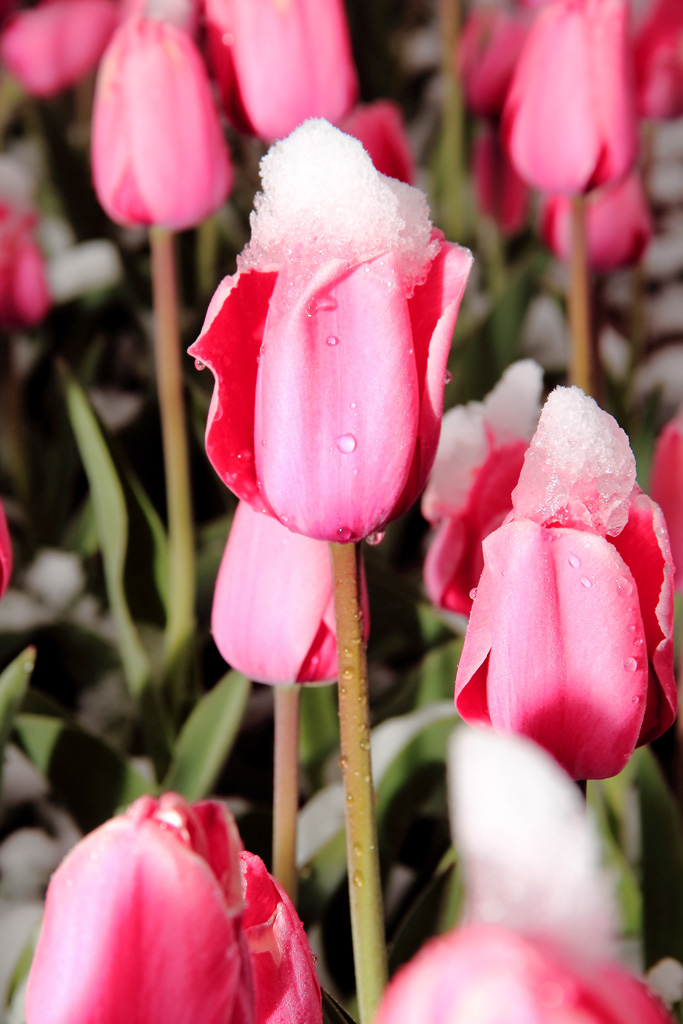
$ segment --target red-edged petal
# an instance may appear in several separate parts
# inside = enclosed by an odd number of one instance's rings
[[[242,502],[237,510],[217,579],[212,614],[212,632],[217,645],[225,660],[250,678],[263,683],[292,683],[300,679],[301,670],[324,624],[323,617],[332,597],[331,565],[327,545],[290,531],[273,518],[254,511]],[[333,670],[330,675],[314,674],[311,679],[336,678],[336,642],[333,658],[325,657],[326,665],[320,665],[321,650],[317,651],[318,665],[309,664],[309,671]],[[324,636],[318,639],[318,647],[322,647]]]
[[[681,499],[683,492],[683,422],[677,416],[665,426],[655,444],[651,473],[649,491],[654,501],[659,504],[664,515],[668,532],[672,555],[676,569],[674,584],[676,592],[683,592],[683,503]]]
[[[325,264],[307,288],[295,290],[281,273],[271,302],[257,384],[255,428],[257,468],[266,500],[289,528],[323,540],[358,541],[383,526],[392,516],[405,482],[416,445],[419,415],[419,391],[410,318],[394,253],[389,253],[347,271],[334,263]]]
[[[258,366],[269,300],[275,284],[277,274],[249,271],[225,278],[212,299],[201,334],[188,351],[194,358],[211,369],[216,380],[208,417],[206,435],[207,455],[224,483],[240,498],[260,510],[268,507],[258,489],[254,457],[254,406]]]
[[[677,704],[677,694],[673,662],[673,567],[667,531],[661,510],[646,494],[636,493],[632,500],[627,524],[618,536],[609,539],[629,567],[636,585],[645,633],[646,652],[651,664],[649,686],[646,711],[638,743],[648,743],[667,729],[675,719]]]
[[[4,509],[0,501],[0,598],[8,587],[11,575],[13,562],[13,556],[11,542]]]
[[[571,529],[547,529],[528,520],[511,521],[489,536],[484,545],[485,568],[478,586],[456,681],[456,706],[466,721],[486,722],[487,716],[494,728],[525,734],[549,750],[574,778],[605,778],[621,770],[634,750],[643,721],[648,684],[648,665],[643,651],[644,629],[632,574],[613,546],[600,536]]]
[[[587,186],[593,188],[622,178],[634,164],[637,151],[637,125],[633,76],[633,57],[629,35],[629,0],[586,0],[588,40],[588,58],[590,67],[593,104],[593,115],[596,119],[601,139],[601,149],[598,162]]]
[[[311,951],[301,922],[284,890],[268,872],[260,858],[245,851],[241,857],[244,900],[246,905],[243,927],[250,955],[256,995],[256,1024],[322,1024],[321,994]]]
[[[469,615],[472,602],[469,593],[476,582],[471,582],[476,570],[471,567],[475,557],[476,542],[468,528],[469,523],[466,515],[447,518],[437,528],[430,542],[424,564],[424,581],[427,594],[434,605],[459,614]],[[479,573],[484,563],[479,545]]]

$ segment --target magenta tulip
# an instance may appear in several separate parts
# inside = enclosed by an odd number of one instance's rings
[[[559,389],[548,399],[512,498],[513,510],[503,525],[483,542],[484,568],[478,585],[456,679],[455,696],[458,711],[467,722],[525,734],[547,749],[574,778],[603,778],[619,773],[636,747],[655,738],[672,724],[676,710],[672,639],[673,608],[672,567],[668,537],[660,508],[635,486],[635,463],[626,436],[613,419],[577,388]]]
[[[34,325],[44,318],[50,309],[52,302],[48,289],[44,258],[34,236],[37,216],[21,203],[16,205],[0,196],[0,327],[11,328]]]
[[[526,450],[538,420],[543,379],[542,369],[530,359],[511,366],[485,401],[451,409],[445,415],[434,468],[422,499],[422,512],[428,520],[439,524],[429,546],[424,567],[425,588],[434,605],[467,616],[472,606],[472,593],[478,582],[483,566],[482,542],[491,532],[499,527],[512,507],[512,492],[518,481]]]
[[[662,1005],[639,980],[611,961],[599,962],[569,956],[550,942],[525,936],[494,925],[480,925],[467,927],[431,941],[390,983],[374,1024],[471,1024],[570,1024],[673,1024]]]
[[[119,20],[119,9],[114,0],[43,0],[36,7],[15,12],[0,33],[0,60],[30,94],[41,97],[53,95],[74,84],[95,68]]]
[[[531,185],[549,192],[577,194],[623,177],[632,166],[636,155],[636,122],[628,32],[628,0],[556,0],[540,11],[527,39],[507,95],[503,118],[503,130],[508,152],[519,174]]]
[[[406,133],[402,115],[398,105],[388,100],[379,100],[369,104],[356,106],[347,117],[340,122],[341,130],[359,140],[371,158],[376,169],[381,173],[409,184],[414,183],[415,173],[414,160]]]
[[[237,509],[217,579],[212,614],[212,631],[217,647],[227,662],[250,678],[261,683],[284,684],[335,680],[338,672],[333,586],[328,546],[322,542],[293,533],[270,516],[255,511],[242,501]],[[366,593],[364,585],[365,625],[367,635],[369,619]]]
[[[212,370],[216,380],[207,429],[207,452],[221,478],[241,499],[279,519],[291,529],[317,539],[351,542],[369,536],[409,507],[423,488],[434,458],[439,435],[447,356],[457,313],[471,264],[471,254],[432,230],[424,195],[414,188],[379,175],[359,143],[322,121],[311,121],[273,148],[261,164],[264,187],[252,216],[252,240],[238,262],[238,273],[223,280],[211,303],[200,338],[189,351]]]
[[[93,116],[93,176],[98,198],[111,218],[121,224],[159,225],[173,230],[194,226],[217,209],[224,201],[232,184],[232,169],[207,74],[200,55],[188,31],[169,22],[139,15],[128,18],[116,32],[100,65]]]
[[[496,126],[485,124],[475,140],[473,151],[473,164],[474,188],[479,209],[494,220],[502,233],[507,236],[515,234],[525,226],[529,207],[529,190],[525,182],[520,178],[510,160],[502,143]]]
[[[596,271],[606,272],[638,263],[652,238],[653,230],[652,218],[639,175],[633,172],[621,181],[598,190],[589,192],[586,198],[587,252],[589,266]],[[556,196],[545,200],[541,216],[543,237],[546,243],[558,257],[568,262],[571,255],[571,204],[568,197]]]
[[[232,123],[242,131],[270,140],[281,139],[309,117],[320,117],[336,122],[349,111],[356,97],[357,85],[343,0],[288,0],[284,3],[267,0],[204,0],[210,59],[219,84],[224,108]]]
[[[303,926],[288,896],[275,879],[269,874],[260,858],[248,852],[240,854],[245,910],[242,925],[250,960],[255,994],[255,1024],[322,1024],[321,992],[312,955]]]
[[[252,1021],[250,968],[241,940],[242,901],[239,857],[241,845],[236,827],[228,811],[219,803],[205,802],[190,806],[182,797],[168,793],[157,800],[143,796],[123,815],[113,819],[84,838],[66,858],[50,881],[43,924],[28,983],[26,1019],[28,1024],[213,1024],[248,1024]]]
[[[13,555],[11,541],[6,518],[2,502],[0,502],[0,598],[4,594],[8,587],[12,571],[13,561]]]
[[[676,568],[675,583],[675,590],[679,592],[683,591],[683,419],[680,413],[663,428],[656,442],[653,457],[650,481],[650,490],[653,500],[659,504],[666,521],[674,564]]]
[[[466,102],[469,108],[479,116],[496,118],[501,114],[511,79],[528,33],[530,22],[529,17],[524,11],[495,7],[473,7],[464,25],[460,41],[459,70],[462,77]]]

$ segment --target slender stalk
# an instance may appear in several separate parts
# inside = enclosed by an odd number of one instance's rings
[[[297,893],[296,843],[298,800],[298,756],[300,687],[296,684],[291,686],[275,686],[274,790],[273,813],[273,874],[286,891],[293,903],[296,903]]]
[[[372,780],[366,650],[363,638],[363,619],[360,598],[360,576],[361,554],[359,545],[330,543],[335,595],[335,608],[339,669],[339,707],[341,742],[341,760],[346,798],[346,839],[353,946],[357,993],[361,1024],[370,1024],[381,997],[387,978],[386,951],[374,797]]]
[[[441,32],[441,69],[444,86],[441,164],[443,197],[443,226],[448,238],[463,239],[466,231],[465,174],[464,110],[461,82],[455,71],[456,54],[459,43],[460,21],[460,0],[439,0]]]
[[[169,550],[168,604],[165,640],[165,678],[170,682],[176,708],[182,703],[192,659],[192,643],[195,629],[194,610],[195,588],[194,540],[188,448],[180,355],[177,290],[173,233],[163,228],[153,227],[150,231],[155,322],[155,356],[162,431],[168,514]]]
[[[591,327],[590,320],[585,201],[583,196],[576,196],[571,199],[571,271],[569,301],[569,316],[571,336],[570,371],[570,382],[582,388],[587,394],[591,394]]]

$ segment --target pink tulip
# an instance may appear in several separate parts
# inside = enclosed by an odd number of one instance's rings
[[[656,738],[673,723],[676,707],[672,643],[673,595],[669,541],[660,508],[635,486],[635,463],[626,436],[613,419],[577,388],[555,390],[548,399],[511,500],[514,508],[502,526],[483,541],[484,568],[478,585],[456,679],[455,696],[458,711],[467,722],[526,735],[547,749],[574,778],[600,778],[614,775],[624,767],[635,747]]]
[[[470,12],[464,25],[460,41],[459,64],[467,104],[474,113],[484,117],[497,117],[501,114],[511,79],[528,33],[529,19],[526,13],[497,7],[476,7]]]
[[[95,68],[119,20],[119,10],[114,0],[43,0],[36,7],[16,12],[9,20],[0,35],[0,59],[28,93],[41,97],[53,95],[74,84]]]
[[[0,198],[0,327],[11,328],[34,325],[45,317],[51,306],[51,299],[48,289],[43,256],[33,236],[37,217],[22,204],[16,205]]]
[[[376,169],[381,173],[409,184],[413,183],[415,176],[414,160],[406,133],[400,109],[397,104],[387,100],[379,100],[369,104],[356,106],[347,117],[342,120],[339,126],[341,130],[359,140],[371,158]]]
[[[233,818],[223,806],[212,801],[190,805],[177,794],[166,794],[159,799],[140,797],[125,814],[111,820],[84,838],[66,858],[50,881],[42,929],[28,982],[26,1024],[95,1024],[185,1024],[247,1024],[252,1020],[249,969],[242,948],[240,935],[242,907],[239,855],[241,844]]]
[[[139,15],[128,18],[115,33],[99,69],[93,117],[93,175],[98,198],[111,218],[122,224],[153,224],[177,230],[195,225],[222,205],[232,184],[232,169],[208,78],[200,54],[188,32],[166,21]]]
[[[644,21],[636,30],[634,42],[634,56],[637,104],[641,116],[660,119],[676,118],[683,114],[683,6],[679,0],[654,0]]]
[[[207,428],[207,452],[221,478],[241,499],[281,520],[288,528],[314,538],[350,542],[369,536],[409,507],[423,488],[434,458],[439,434],[447,356],[454,324],[471,263],[471,255],[432,230],[424,197],[416,189],[378,175],[360,144],[322,121],[311,121],[273,148],[262,162],[264,193],[257,199],[250,244],[240,258],[236,275],[223,280],[211,303],[200,338],[190,351],[212,369],[216,382]]]
[[[508,152],[519,174],[531,185],[550,192],[576,194],[621,178],[632,166],[636,153],[636,123],[628,41],[628,0],[556,0],[540,11],[526,41],[507,95],[503,118],[503,130]]]
[[[260,857],[244,851],[241,855],[241,865],[245,910],[242,925],[251,964],[255,995],[255,1022],[261,1024],[322,1024],[321,993],[313,958],[303,926],[286,893],[266,869]]]
[[[233,124],[242,131],[270,140],[282,138],[308,118],[318,116],[336,122],[349,111],[356,97],[357,85],[343,0],[288,0],[284,3],[267,0],[204,0],[210,57],[219,85],[224,108]]]
[[[638,174],[632,173],[621,181],[587,194],[587,241],[589,266],[596,271],[606,272],[638,263],[649,243],[653,233],[652,217]],[[567,197],[555,196],[545,200],[541,216],[542,232],[546,244],[559,257],[568,262],[571,255],[571,204]]]
[[[507,236],[514,235],[524,227],[529,207],[529,189],[517,173],[500,141],[497,129],[490,125],[485,125],[475,140],[473,154],[474,187],[478,206],[481,211],[494,219],[500,231]]]
[[[448,1024],[453,1022],[489,1024],[567,1024],[571,1021],[583,1024],[673,1024],[663,1007],[640,981],[612,961],[598,962],[571,957],[549,942],[525,936],[491,924],[464,928],[433,940],[390,982],[374,1024]]]
[[[660,506],[665,519],[670,539],[673,562],[676,567],[675,588],[677,592],[683,591],[683,419],[680,413],[666,425],[655,443],[650,482],[650,490],[653,498]]]
[[[329,551],[326,544],[291,532],[273,518],[255,511],[242,501],[236,513],[217,579],[212,614],[212,631],[218,649],[228,663],[255,681],[274,684],[333,680],[337,678],[337,653],[333,587]],[[367,597],[364,587],[366,637],[368,624]]]
[[[7,589],[11,577],[13,561],[13,556],[10,536],[3,506],[0,501],[0,598],[4,594]]]
[[[468,615],[472,604],[471,594],[476,587],[483,567],[482,541],[499,527],[512,507],[512,492],[518,481],[526,450],[538,420],[543,377],[540,367],[530,360],[512,365],[485,401],[451,409],[445,415],[434,468],[422,499],[422,511],[427,519],[440,524],[431,540],[424,566],[425,587],[433,604],[453,612]]]

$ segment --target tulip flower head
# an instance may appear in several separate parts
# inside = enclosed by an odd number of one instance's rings
[[[527,448],[538,422],[543,379],[542,369],[530,359],[511,366],[483,403],[473,402],[449,410],[445,415],[433,470],[422,499],[422,513],[428,520],[439,524],[428,550],[424,570],[426,589],[433,603],[452,612],[468,615],[472,604],[471,593],[476,586],[483,567],[482,540],[502,524],[512,505],[511,494],[518,481]]]
[[[601,778],[619,773],[636,747],[657,737],[674,721],[676,706],[672,644],[673,596],[669,542],[661,509],[635,486],[635,462],[626,436],[615,421],[577,388],[557,388],[547,400],[512,498],[512,511],[502,526],[483,541],[484,568],[478,585],[456,679],[455,700],[465,721],[529,736],[550,751],[574,778]]]
[[[341,130],[359,140],[371,158],[375,167],[380,173],[411,185],[415,178],[415,166],[401,111],[397,104],[387,100],[379,100],[369,104],[357,105],[339,125]]]
[[[48,288],[44,258],[35,237],[35,231],[38,219],[31,197],[32,186],[27,185],[27,169],[9,155],[0,159],[0,327],[11,328],[30,326],[39,322],[47,315],[52,303]]]
[[[221,478],[242,499],[280,520],[290,529],[318,539],[351,542],[367,537],[404,511],[421,492],[432,464],[439,435],[447,356],[455,320],[471,264],[471,254],[433,231],[424,195],[416,189],[378,174],[359,142],[322,121],[310,121],[272,148],[262,162],[263,191],[256,199],[251,241],[239,259],[237,274],[224,280],[211,302],[200,338],[189,351],[215,374],[216,382],[207,428],[207,452]]]
[[[683,588],[683,510],[681,502],[683,491],[683,414],[680,410],[676,417],[667,423],[656,441],[653,456],[650,481],[650,490],[653,498],[660,506],[666,521],[670,541],[673,560],[676,568],[675,581],[675,591],[680,592]]]
[[[636,30],[634,41],[634,56],[637,106],[641,116],[660,119],[676,118],[683,114],[683,7],[678,0],[654,0],[643,22]]]
[[[475,139],[472,158],[472,167],[476,199],[480,211],[493,219],[504,236],[513,236],[525,226],[529,205],[529,189],[515,169],[500,139],[497,126],[485,124]]]
[[[501,114],[510,82],[529,29],[530,19],[524,11],[509,9],[502,6],[474,7],[470,12],[464,25],[460,41],[459,68],[463,81],[466,102],[470,109],[479,116],[496,118]]]
[[[13,557],[11,542],[5,514],[2,503],[0,501],[0,598],[8,588],[12,571]]]
[[[272,517],[255,511],[242,501],[237,509],[217,579],[212,612],[212,633],[218,649],[227,662],[253,680],[261,683],[284,684],[329,681],[336,679],[338,670],[333,586],[329,551],[326,543],[293,533]],[[366,588],[363,580],[365,638],[369,625]]]

